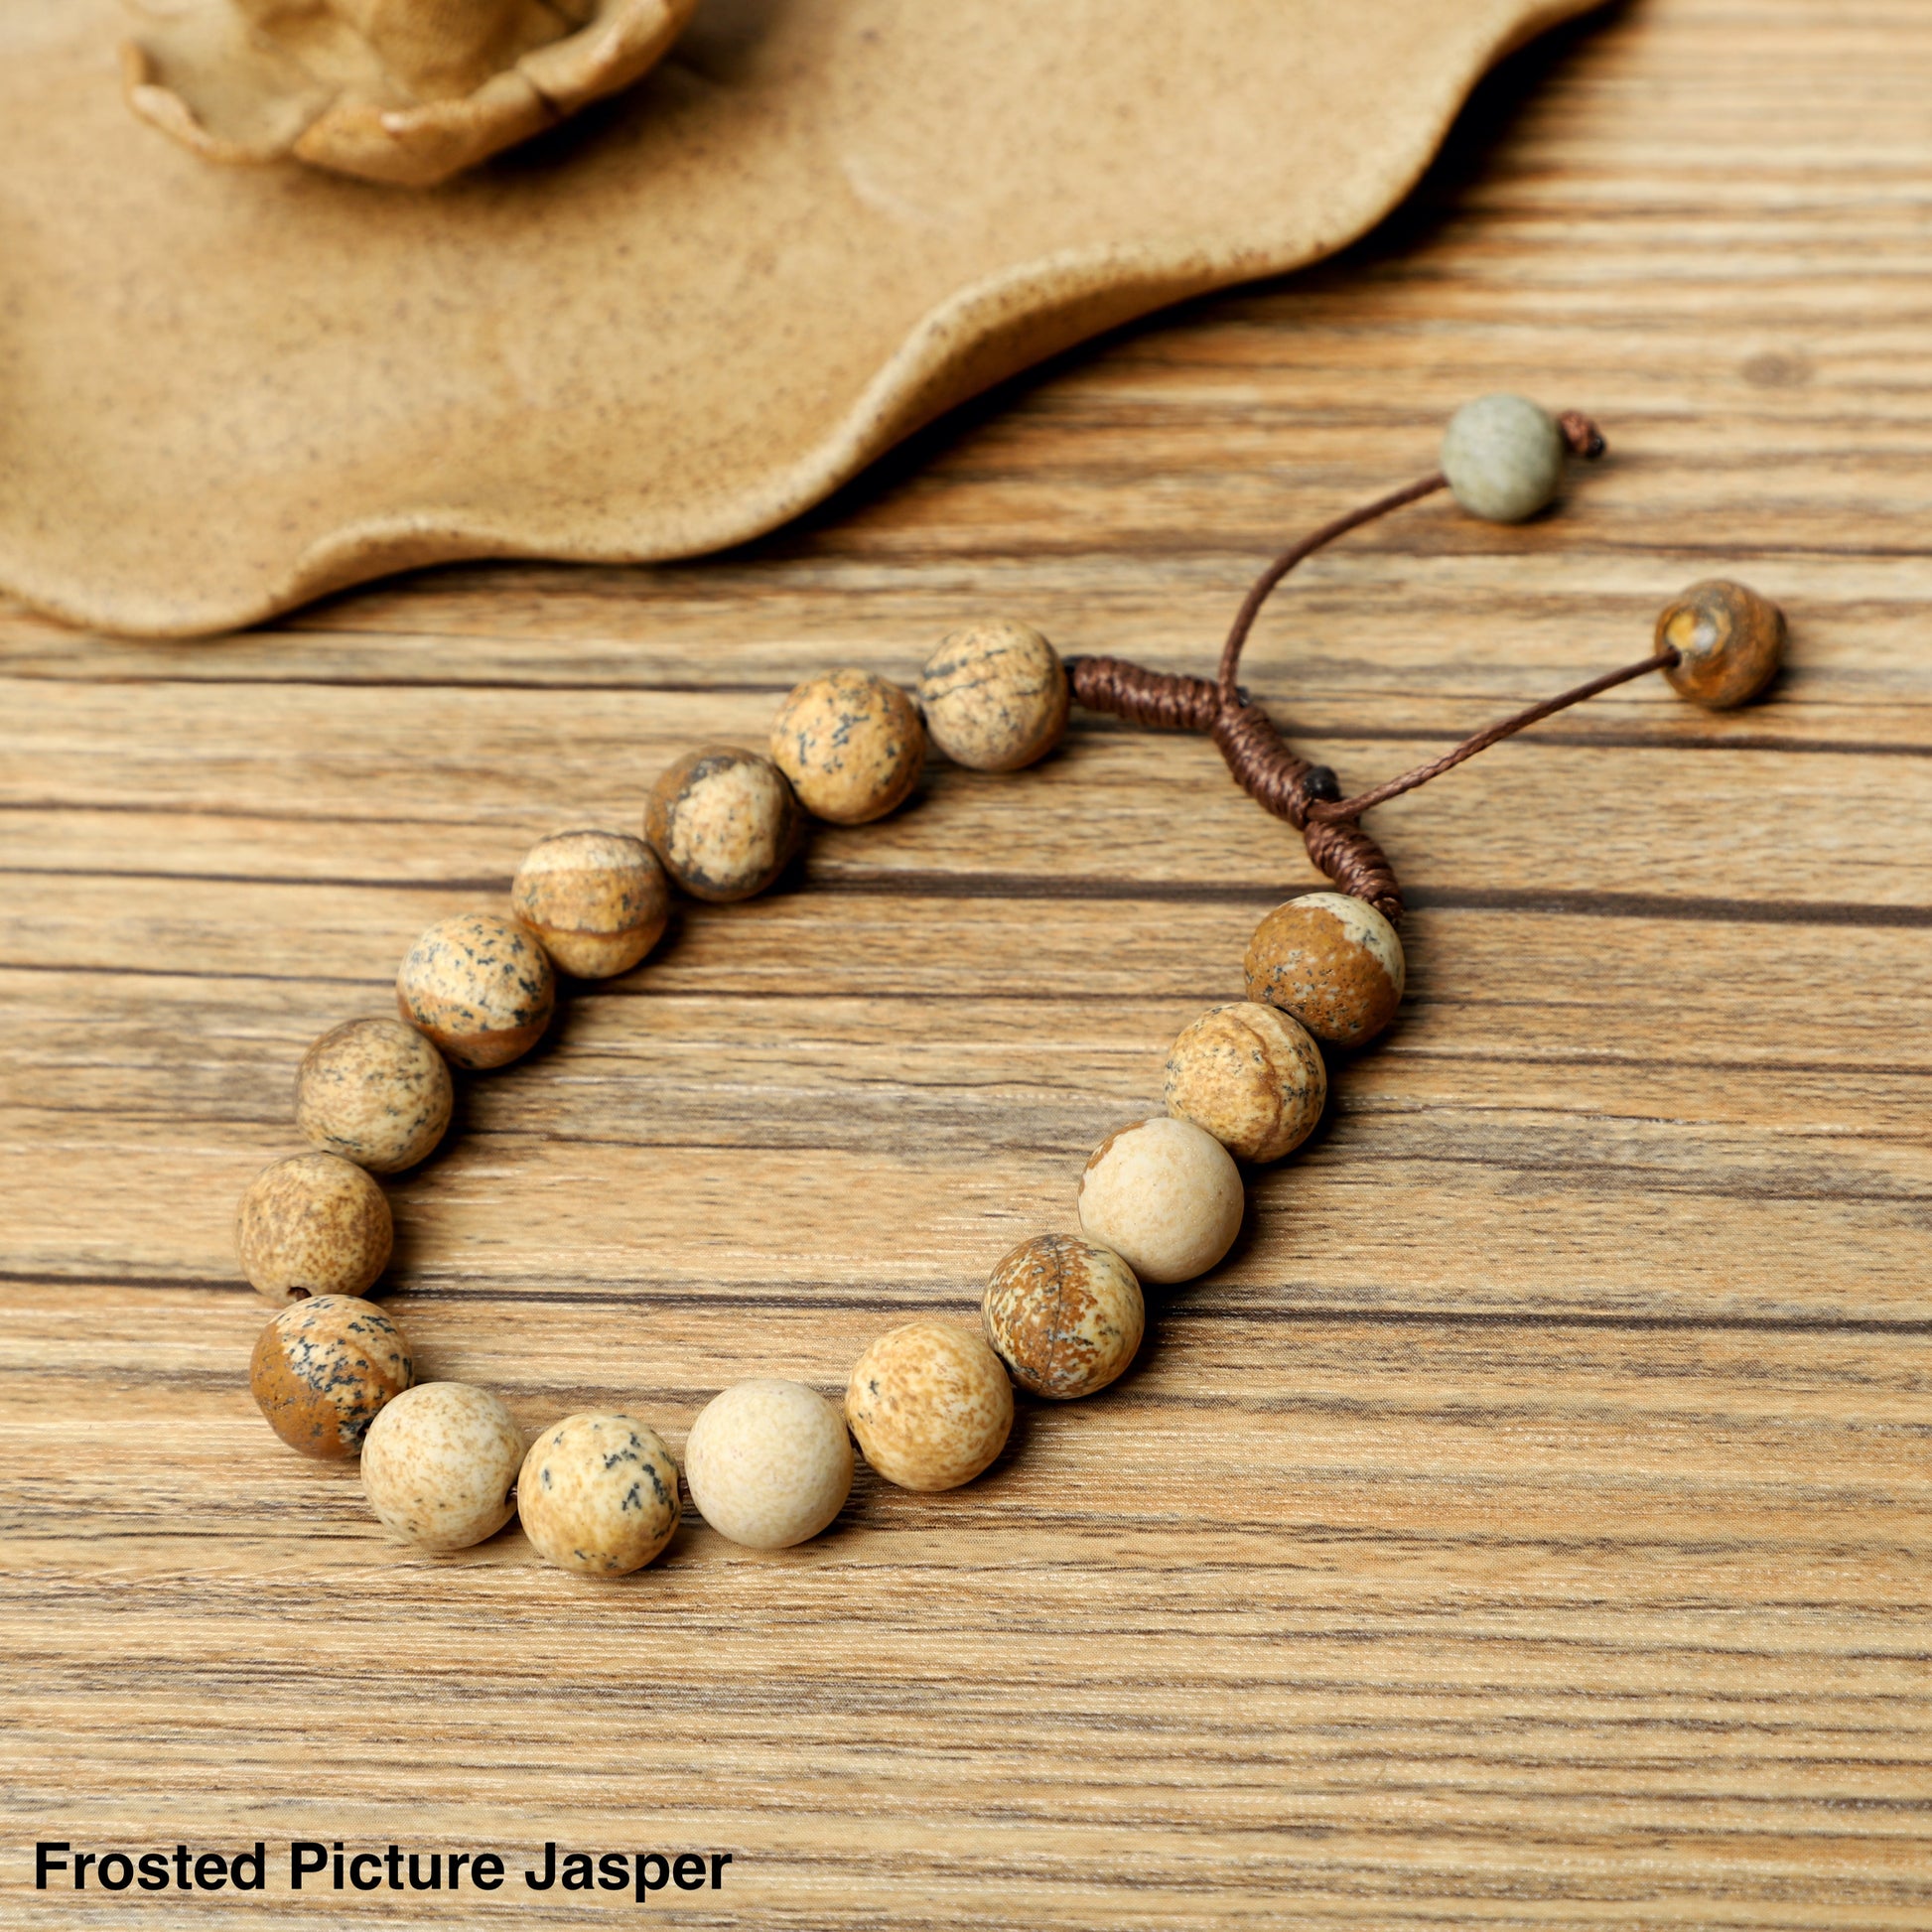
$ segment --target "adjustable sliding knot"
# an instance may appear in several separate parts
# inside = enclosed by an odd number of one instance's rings
[[[1403,903],[1391,866],[1375,841],[1354,822],[1311,817],[1311,811],[1336,798],[1340,787],[1331,768],[1303,759],[1289,749],[1267,713],[1238,689],[1230,699],[1219,684],[1183,674],[1162,673],[1110,656],[1069,657],[1066,666],[1074,699],[1083,706],[1148,728],[1183,731],[1211,737],[1237,782],[1268,811],[1302,831],[1311,860],[1339,889],[1372,903],[1393,921],[1400,918]]]

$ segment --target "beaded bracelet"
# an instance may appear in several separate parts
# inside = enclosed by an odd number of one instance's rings
[[[634,968],[665,929],[672,885],[705,901],[746,899],[773,885],[802,847],[808,816],[852,826],[890,814],[917,783],[929,741],[963,766],[1002,773],[1036,763],[1061,741],[1072,702],[1143,725],[1208,734],[1242,787],[1302,832],[1311,861],[1338,888],[1293,897],[1261,919],[1243,958],[1247,1000],[1209,1009],[1179,1034],[1166,1062],[1165,1113],[1123,1127],[1092,1152],[1077,1187],[1078,1235],[1038,1234],[992,1268],[977,1329],[925,1318],[892,1329],[860,1356],[840,1410],[801,1383],[759,1377],[722,1391],[691,1425],[682,1472],[694,1506],[726,1538],[759,1549],[786,1548],[824,1531],[847,1501],[858,1448],[882,1477],[914,1491],[942,1491],[972,1480],[1002,1452],[1014,1418],[1014,1384],[1052,1401],[1094,1395],[1124,1372],[1144,1338],[1144,1285],[1175,1285],[1213,1269],[1234,1243],[1246,1206],[1240,1166],[1276,1162],[1305,1142],[1324,1110],[1329,1079],[1322,1048],[1364,1046],[1393,1020],[1404,991],[1400,888],[1360,815],[1559,710],[1654,670],[1698,705],[1727,709],[1760,694],[1779,668],[1786,626],[1777,607],[1734,582],[1701,582],[1663,610],[1650,656],[1519,712],[1398,778],[1345,798],[1331,769],[1298,759],[1236,680],[1243,647],[1264,602],[1299,562],[1349,531],[1446,486],[1469,513],[1497,522],[1523,521],[1555,499],[1566,456],[1599,457],[1604,440],[1587,420],[1503,394],[1465,405],[1447,428],[1439,471],[1326,525],[1271,562],[1242,601],[1214,680],[1167,675],[1104,656],[1062,660],[1037,630],[1007,619],[948,635],[923,668],[916,697],[866,670],[838,669],[800,683],[779,708],[767,757],[730,746],[694,750],[656,779],[639,838],[603,830],[570,830],[539,841],[514,877],[509,910],[442,919],[414,942],[397,977],[399,1020],[351,1019],[312,1044],[296,1078],[296,1124],[317,1150],[269,1166],[243,1194],[236,1225],[241,1270],[257,1291],[285,1306],[255,1343],[250,1384],[280,1439],[314,1457],[360,1457],[365,1496],[382,1524],[424,1550],[447,1553],[483,1541],[517,1514],[538,1553],[563,1569],[609,1576],[636,1571],[662,1552],[682,1517],[678,1464],[655,1430],[622,1412],[579,1413],[544,1429],[530,1447],[496,1394],[459,1382],[417,1383],[402,1331],[364,1297],[388,1265],[394,1229],[377,1175],[413,1168],[440,1144],[453,1111],[452,1065],[477,1071],[508,1064],[536,1043],[553,1016],[556,973],[603,979]]]

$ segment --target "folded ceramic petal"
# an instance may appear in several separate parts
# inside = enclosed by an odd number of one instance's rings
[[[382,191],[316,167],[212,168],[127,111],[100,58],[127,30],[120,0],[4,0],[0,34],[0,588],[86,624],[157,635],[222,629],[386,572],[483,555],[640,563],[738,544],[807,509],[917,426],[1030,363],[1168,302],[1311,261],[1356,237],[1406,193],[1485,66],[1587,0],[1151,0],[1072,6],[965,0],[706,0],[658,66],[624,94],[430,194]],[[308,62],[205,0],[143,0],[175,11],[166,49],[145,29],[130,64],[142,112],[230,159],[333,144],[362,170],[431,179],[483,140],[467,114],[513,134],[531,100],[571,106],[655,45],[650,14],[588,0],[558,10],[585,24],[518,57],[484,106],[405,88],[344,16],[314,0],[308,30],[363,57],[366,119],[353,122]],[[189,111],[190,65],[200,82],[228,75],[221,110]]]
[[[553,125],[590,100],[628,85],[656,63],[689,17],[691,0],[196,0],[183,11],[144,7],[142,30],[122,49],[126,92],[134,111],[209,160],[265,162],[288,156],[334,172],[403,186],[430,187]]]

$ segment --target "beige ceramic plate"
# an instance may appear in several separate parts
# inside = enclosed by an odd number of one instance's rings
[[[246,623],[337,587],[406,566],[484,555],[646,561],[707,551],[765,531],[815,502],[906,432],[980,388],[1076,340],[1187,294],[1305,263],[1345,244],[1396,203],[1426,164],[1470,85],[1498,56],[1590,0],[708,0],[675,51],[643,84],[538,144],[433,193],[369,187],[287,165],[252,171],[209,166],[132,118],[119,96],[114,51],[125,25],[110,0],[7,0],[0,8],[0,586],[67,618],[133,632],[188,633]]]

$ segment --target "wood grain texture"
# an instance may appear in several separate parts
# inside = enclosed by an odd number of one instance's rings
[[[208,645],[132,645],[0,610],[0,1100],[5,1823],[0,1919],[9,1924],[603,1924],[644,1913],[684,1927],[1932,1927],[1932,45],[1919,0],[1642,0],[1526,57],[1483,92],[1415,206],[1331,269],[1200,305],[1086,351],[940,430],[805,527],[707,566],[659,570],[466,569],[388,585]],[[1556,518],[1501,531],[1423,505],[1320,558],[1262,623],[1249,675],[1298,741],[1366,785],[1510,708],[1642,650],[1655,607],[1699,575],[1738,574],[1788,608],[1793,663],[1768,704],[1714,718],[1640,685],[1571,713],[1375,816],[1410,896],[1411,998],[1384,1045],[1338,1068],[1331,1119],[1308,1152],[1255,1180],[1249,1231],[1223,1269],[1157,1302],[1144,1362],[1094,1403],[1023,1407],[1014,1449],[968,1490],[918,1498],[871,1479],[821,1543],[758,1556],[692,1526],[643,1577],[604,1588],[537,1567],[517,1532],[440,1563],[387,1544],[345,1470],[301,1463],[254,1415],[245,1363],[267,1308],[236,1283],[228,1220],[247,1177],[294,1144],[288,1090],[302,1046],[341,1018],[384,1010],[396,959],[431,918],[498,899],[527,843],[569,821],[631,825],[654,770],[699,737],[759,738],[792,680],[837,661],[908,677],[941,629],[989,609],[1027,616],[1062,645],[1203,669],[1254,563],[1294,531],[1423,468],[1455,401],[1503,384],[1597,413],[1615,448]],[[555,1041],[509,1073],[466,1081],[450,1152],[393,1186],[401,1242],[387,1301],[430,1372],[493,1384],[528,1428],[592,1402],[632,1406],[677,1446],[710,1391],[752,1372],[837,1387],[868,1340],[911,1311],[971,1311],[987,1267],[1022,1235],[1071,1223],[1074,1176],[1094,1140],[1157,1101],[1166,1042],[1204,1003],[1239,996],[1239,950],[1259,910],[1311,877],[1294,840],[1233,790],[1207,748],[1084,719],[1054,761],[1011,780],[938,768],[903,816],[820,838],[787,889],[745,907],[688,907],[644,969],[572,998]],[[301,1897],[31,1895],[31,1844],[283,1846],[291,1836],[433,1848],[731,1850],[719,1894]]]

